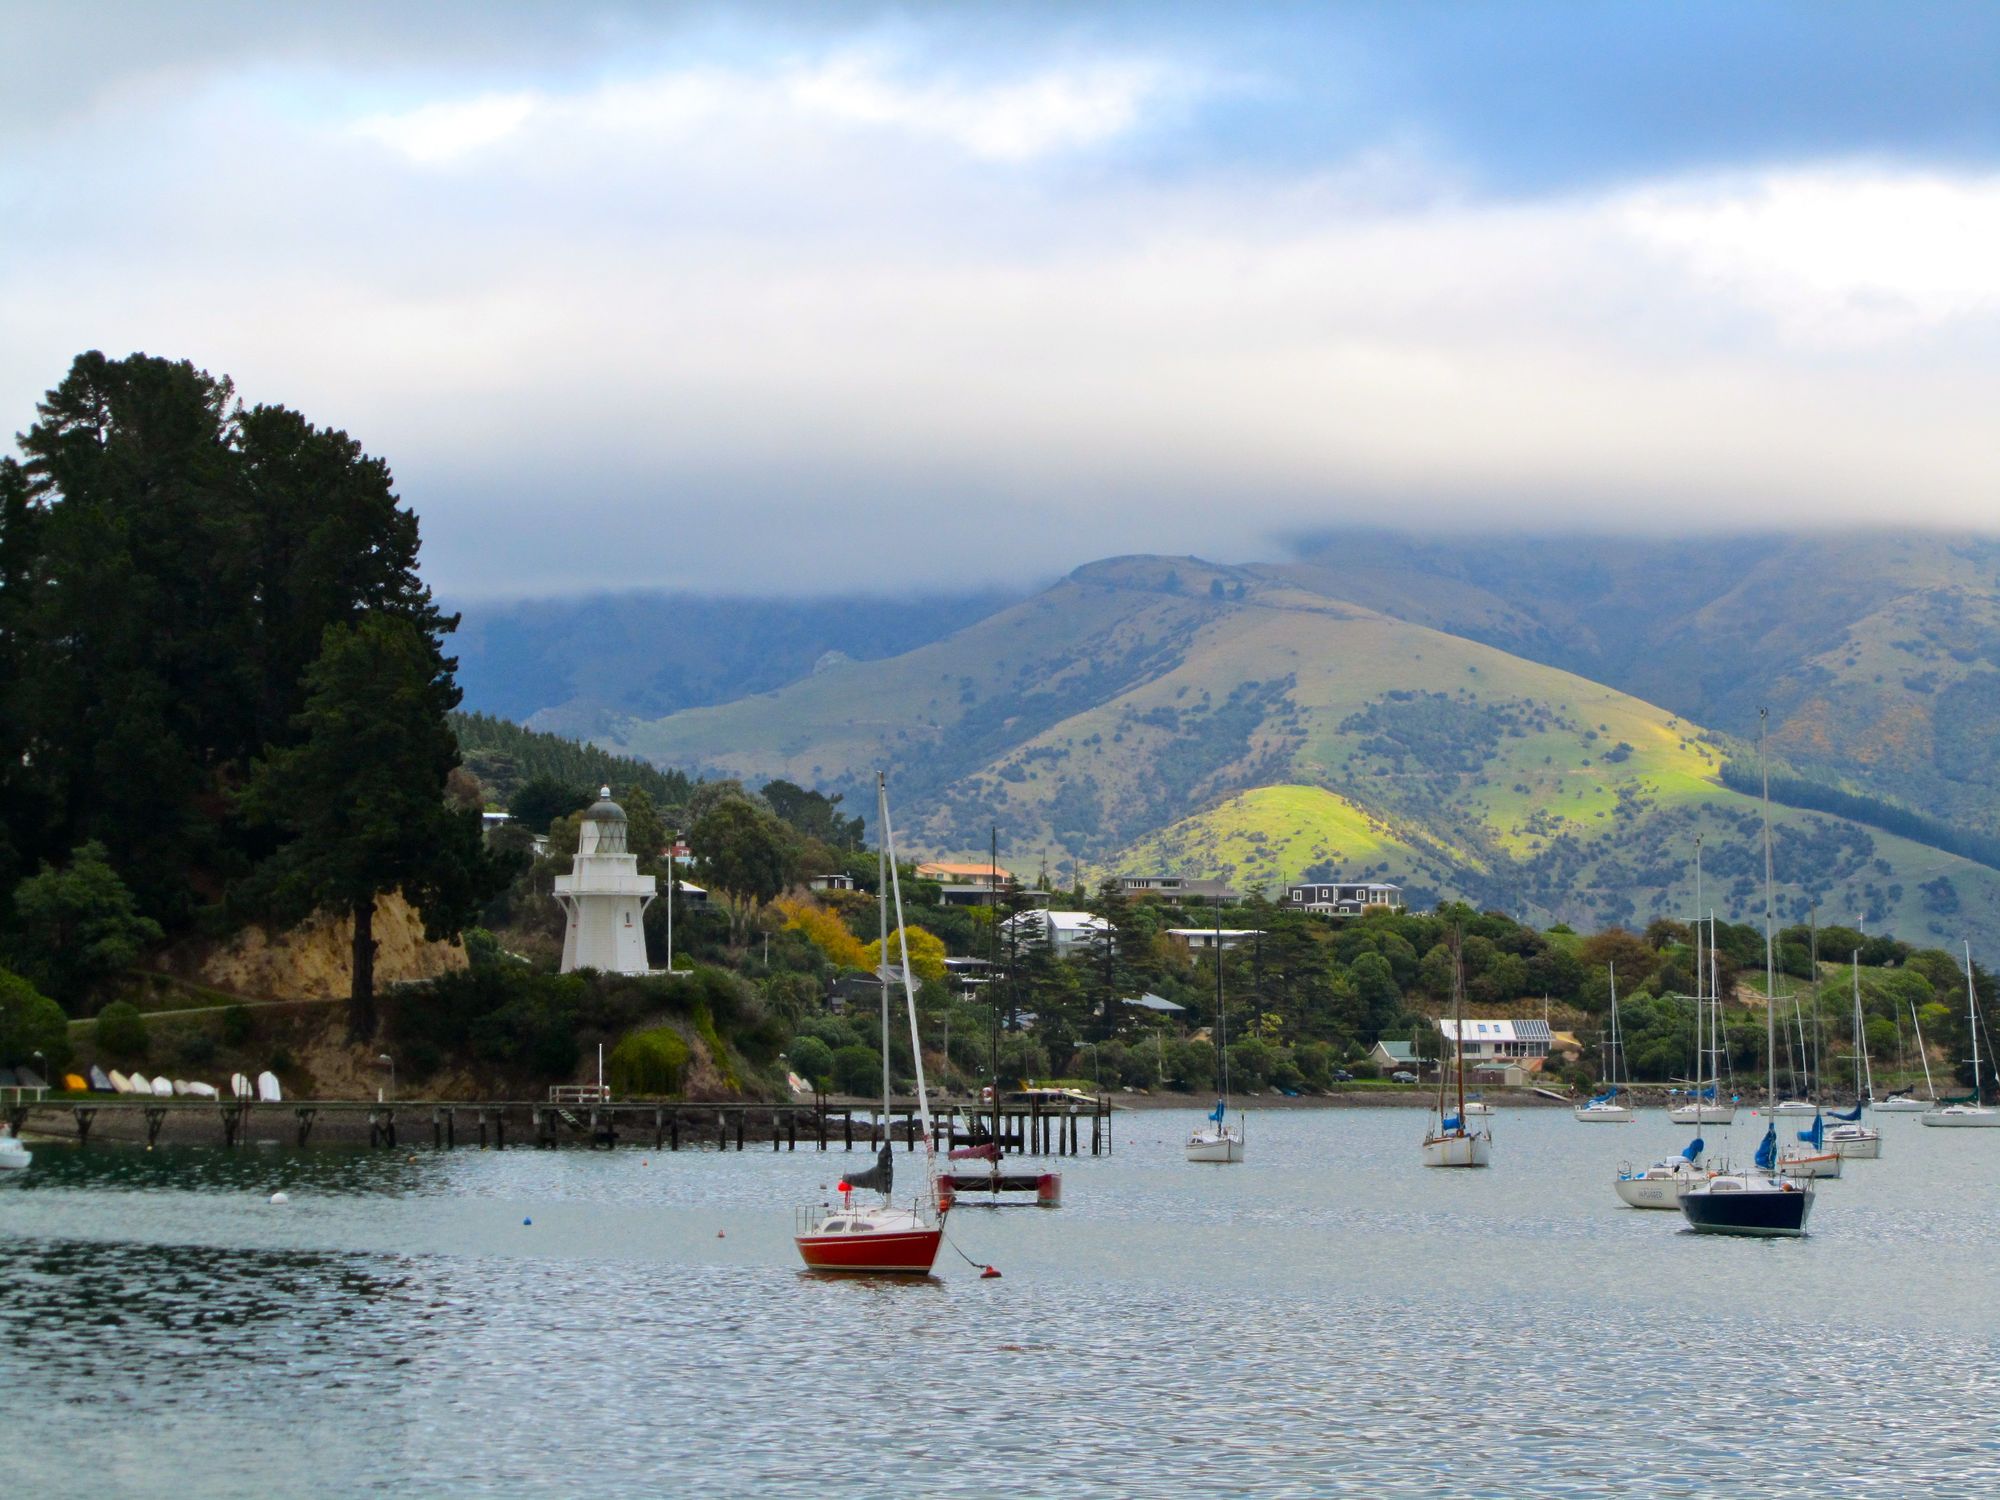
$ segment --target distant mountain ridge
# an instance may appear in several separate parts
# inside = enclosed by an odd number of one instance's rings
[[[989,589],[911,597],[713,598],[684,593],[631,592],[570,598],[458,604],[463,622],[449,644],[459,660],[458,677],[467,710],[491,714],[536,728],[589,739],[616,717],[652,717],[765,692],[809,674],[828,657],[868,660],[911,650],[1019,600],[1020,592]]]
[[[1101,871],[1172,859],[1185,871],[1293,879],[1308,863],[1395,869],[1406,883],[1548,920],[1631,920],[1691,910],[1694,837],[1706,841],[1707,899],[1737,919],[1761,911],[1756,802],[1720,780],[1730,744],[1691,718],[1561,668],[1409,618],[1420,612],[1490,636],[1552,636],[1557,629],[1521,604],[1465,579],[1368,560],[1229,567],[1190,558],[1132,557],[1088,565],[1034,597],[899,657],[838,667],[749,700],[608,725],[603,742],[666,764],[857,791],[878,764],[896,776],[912,845],[941,853],[979,850],[993,825],[1021,863],[1039,851]],[[1901,835],[1803,809],[1777,810],[1784,907],[1917,935],[1975,924],[2000,932],[2000,879],[1993,871]],[[1646,610],[1612,599],[1587,627],[1595,637],[1641,635]],[[1706,610],[1697,590],[1662,609]],[[1263,856],[1281,845],[1297,870]]]

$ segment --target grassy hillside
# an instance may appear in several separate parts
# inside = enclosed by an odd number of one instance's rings
[[[1130,869],[1174,860],[1188,874],[1240,861],[1285,880],[1338,854],[1402,880],[1544,920],[1631,921],[1691,908],[1694,838],[1706,840],[1707,898],[1736,919],[1762,911],[1757,804],[1716,780],[1725,748],[1698,725],[1615,689],[1493,647],[1329,596],[1307,569],[1217,567],[1188,559],[1132,558],[1091,566],[1024,604],[895,660],[847,665],[753,700],[617,727],[619,746],[661,761],[749,777],[773,775],[856,793],[876,764],[891,768],[910,841],[936,853],[973,853],[996,824],[1018,860],[1038,848]],[[1786,912],[1809,909],[1928,940],[1976,923],[2000,932],[2000,876],[1959,858],[1833,817],[1781,808],[1776,843]]]
[[[1739,736],[1755,735],[1759,705],[1772,708],[1773,749],[1804,773],[1992,833],[2000,833],[2000,543],[1990,538],[1923,533],[1700,539],[1474,537],[1422,542],[1383,534],[1329,537],[1312,549],[1318,563],[1290,570],[1301,581],[1399,616],[1579,673]]]

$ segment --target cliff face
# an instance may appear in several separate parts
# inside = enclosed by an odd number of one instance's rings
[[[350,988],[352,920],[321,915],[293,928],[273,934],[257,927],[246,928],[192,963],[190,976],[214,987],[247,996],[277,999],[318,999],[345,996]],[[466,967],[468,961],[461,943],[427,941],[419,915],[398,893],[379,896],[373,926],[377,943],[376,980],[378,987],[428,979]]]

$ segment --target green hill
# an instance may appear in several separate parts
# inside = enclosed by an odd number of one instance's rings
[[[1703,836],[1709,900],[1738,920],[1762,911],[1758,805],[1718,780],[1727,747],[1697,724],[1596,681],[1328,594],[1327,569],[1220,567],[1191,559],[1127,558],[1086,567],[1035,598],[897,659],[844,666],[739,703],[616,726],[607,742],[657,761],[750,778],[772,775],[857,794],[877,764],[890,768],[911,844],[940,854],[977,852],[995,825],[1018,860],[1037,849],[1125,868],[1176,858],[1188,874],[1247,859],[1252,843],[1269,851],[1256,867],[1276,881],[1327,861],[1320,846],[1400,878],[1418,895],[1453,894],[1547,921],[1635,920],[1691,908],[1694,838]],[[1780,808],[1776,841],[1784,907],[1936,938],[1971,923],[2000,932],[2000,875],[1950,854],[1837,817]]]

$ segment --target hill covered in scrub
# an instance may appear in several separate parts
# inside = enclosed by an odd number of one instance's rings
[[[913,849],[972,855],[995,828],[1017,864],[1044,850],[1053,861],[1136,871],[1170,858],[1182,872],[1289,880],[1327,862],[1345,875],[1380,867],[1427,895],[1458,896],[1543,921],[1635,921],[1692,911],[1695,838],[1704,841],[1705,901],[1740,919],[1762,908],[1757,800],[1723,783],[1722,765],[1745,746],[1683,715],[1576,673],[1337,594],[1341,573],[1320,565],[1224,567],[1187,558],[1124,558],[1085,567],[1033,598],[898,658],[842,666],[737,703],[612,725],[599,742],[662,764],[750,780],[773,776],[854,794],[881,764],[891,769]],[[1779,807],[1776,840],[1782,908],[1930,938],[2000,932],[2000,877],[1980,864],[1893,831],[1808,808]],[[1460,586],[1448,581],[1409,588],[1439,611]],[[1328,793],[1303,820],[1299,791]],[[1485,624],[1514,619],[1496,602]]]

